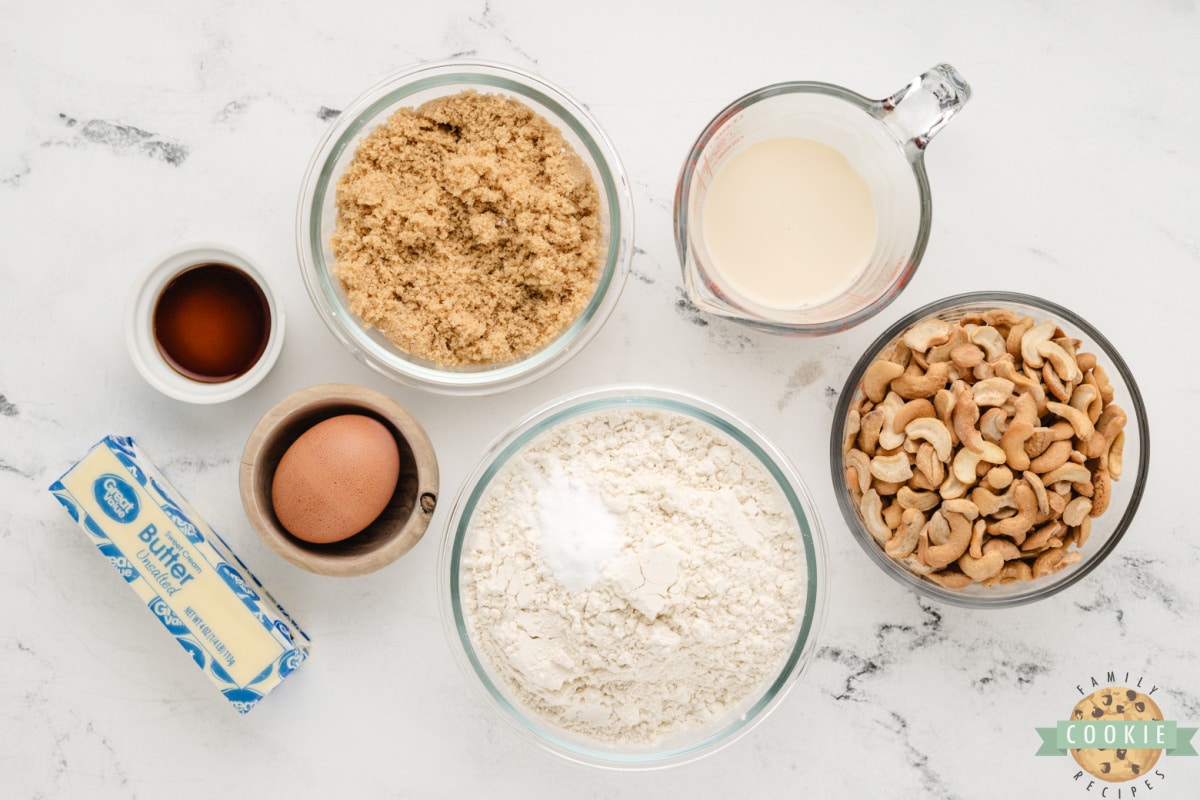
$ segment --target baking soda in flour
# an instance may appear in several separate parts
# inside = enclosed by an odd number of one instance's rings
[[[877,236],[876,214],[869,186],[839,150],[801,137],[778,137],[750,144],[720,167],[708,188],[702,213],[705,244],[714,268],[734,291],[751,301],[771,308],[801,308],[825,302],[845,291],[870,260]]]
[[[513,701],[556,726],[610,744],[643,744],[704,725],[757,694],[764,681],[775,678],[792,645],[803,609],[806,583],[794,516],[780,488],[756,457],[721,431],[686,414],[655,409],[624,408],[583,414],[556,425],[515,453],[490,481],[471,519],[464,550],[462,600],[467,623],[478,651]]]

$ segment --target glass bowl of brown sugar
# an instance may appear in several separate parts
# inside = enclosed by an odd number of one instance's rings
[[[422,65],[383,79],[340,112],[314,154],[303,182],[298,211],[298,250],[306,288],[322,320],[338,340],[363,363],[390,378],[415,387],[446,394],[488,394],[528,383],[561,366],[595,335],[614,309],[631,267],[633,232],[632,190],[613,145],[582,104],[538,76],[507,66],[481,62],[450,61]]]

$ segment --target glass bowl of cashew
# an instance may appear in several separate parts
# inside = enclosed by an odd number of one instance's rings
[[[1045,598],[1083,579],[1114,549],[1134,518],[1145,487],[1149,460],[1148,424],[1141,393],[1125,361],[1104,335],[1073,311],[1041,298],[999,290],[952,296],[929,304],[898,320],[873,343],[855,365],[840,396],[831,437],[831,469],[836,496],[847,524],[867,555],[896,580],[930,598],[965,607],[1009,607]]]

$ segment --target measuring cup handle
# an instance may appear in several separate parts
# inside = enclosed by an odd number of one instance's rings
[[[923,151],[928,143],[967,102],[971,95],[971,88],[953,66],[943,63],[931,68],[889,97],[880,102],[880,117],[884,123],[890,126],[914,156]]]

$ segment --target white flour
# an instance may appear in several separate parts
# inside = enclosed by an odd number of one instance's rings
[[[516,700],[557,726],[609,743],[640,744],[703,725],[750,696],[767,679],[775,676],[792,643],[803,607],[805,580],[792,514],[778,486],[755,457],[721,431],[682,413],[642,409],[616,409],[570,419],[540,437],[512,458],[492,480],[473,517],[464,553],[463,604],[476,645]]]

